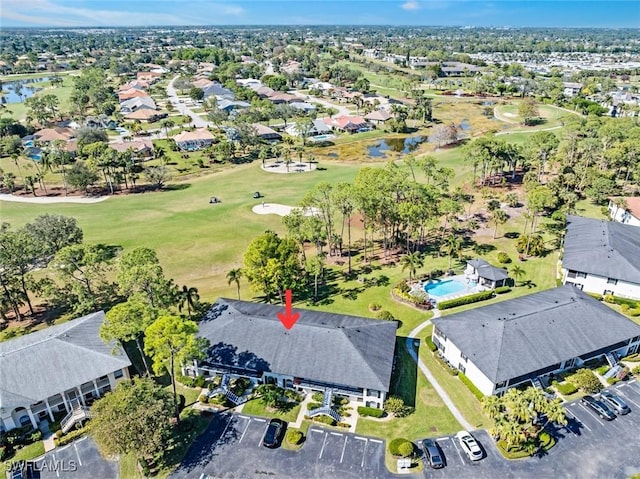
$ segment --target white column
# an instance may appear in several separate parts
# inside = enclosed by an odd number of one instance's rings
[[[61,395],[65,409],[67,413],[71,411],[71,409],[70,405],[66,396],[66,392],[62,392]]]
[[[83,406],[87,406],[86,405],[81,388],[82,387],[78,387],[80,386],[76,387],[76,388],[78,392],[80,401]]]
[[[52,422],[56,421],[55,420],[55,419],[49,404],[48,398],[46,399],[45,400],[45,406],[46,404],[48,414],[51,421]]]
[[[198,362],[195,358],[193,361],[193,365],[194,373],[196,377],[199,376],[200,372],[199,374]]]
[[[114,391],[116,387],[117,382],[113,373],[108,373],[107,377],[108,377],[109,382],[111,391]]]
[[[31,408],[30,406],[26,409],[31,422],[32,426],[37,429],[38,428],[38,424],[31,410]]]
[[[96,379],[92,380],[93,386],[94,384],[94,389],[96,397],[100,397],[100,395],[99,388],[98,388],[96,380],[94,380]]]

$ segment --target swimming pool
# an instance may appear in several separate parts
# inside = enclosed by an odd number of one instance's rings
[[[330,140],[335,138],[335,135],[331,134],[322,134],[324,135],[319,135],[311,137],[312,140],[315,141],[323,141]]]
[[[430,296],[435,297],[441,297],[460,292],[466,289],[465,285],[455,280],[431,280],[426,284],[424,285],[424,289]]]

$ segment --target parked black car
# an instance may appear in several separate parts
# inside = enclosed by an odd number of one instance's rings
[[[607,405],[591,396],[587,395],[581,399],[581,403],[589,407],[599,415],[602,419],[611,420],[615,419],[615,415],[607,406]]]
[[[258,193],[257,190],[255,193],[254,191],[253,197],[254,199],[258,199],[262,197],[262,196],[259,191]]]
[[[631,411],[629,407],[620,397],[615,394],[608,391],[605,391],[600,394],[601,401],[604,403],[617,414],[622,415],[628,414]]]
[[[443,468],[445,464],[443,457],[439,448],[436,442],[429,439],[424,439],[421,444],[427,461],[430,467],[436,469]]]
[[[279,419],[272,419],[269,423],[265,434],[262,443],[264,447],[271,448],[277,448],[280,444],[285,431],[286,426],[285,422]]]

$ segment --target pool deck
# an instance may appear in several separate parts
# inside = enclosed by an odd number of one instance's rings
[[[440,296],[427,293],[429,298],[437,301],[438,302],[458,298],[482,291],[483,290],[476,285],[471,286],[464,275],[455,275],[447,277],[437,278],[438,281],[446,281],[453,280],[462,284],[465,288],[464,290],[449,294]],[[411,292],[424,290],[424,286],[430,281],[422,281],[413,285]]]

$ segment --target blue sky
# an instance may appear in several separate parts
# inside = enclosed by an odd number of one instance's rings
[[[476,1],[472,0],[277,0],[132,0],[2,0],[0,4],[0,27],[31,26],[135,26],[158,25],[307,25],[311,24],[396,25],[429,25],[496,26],[559,26],[614,27],[640,27],[640,2],[636,0],[571,0],[544,1],[514,0]]]

